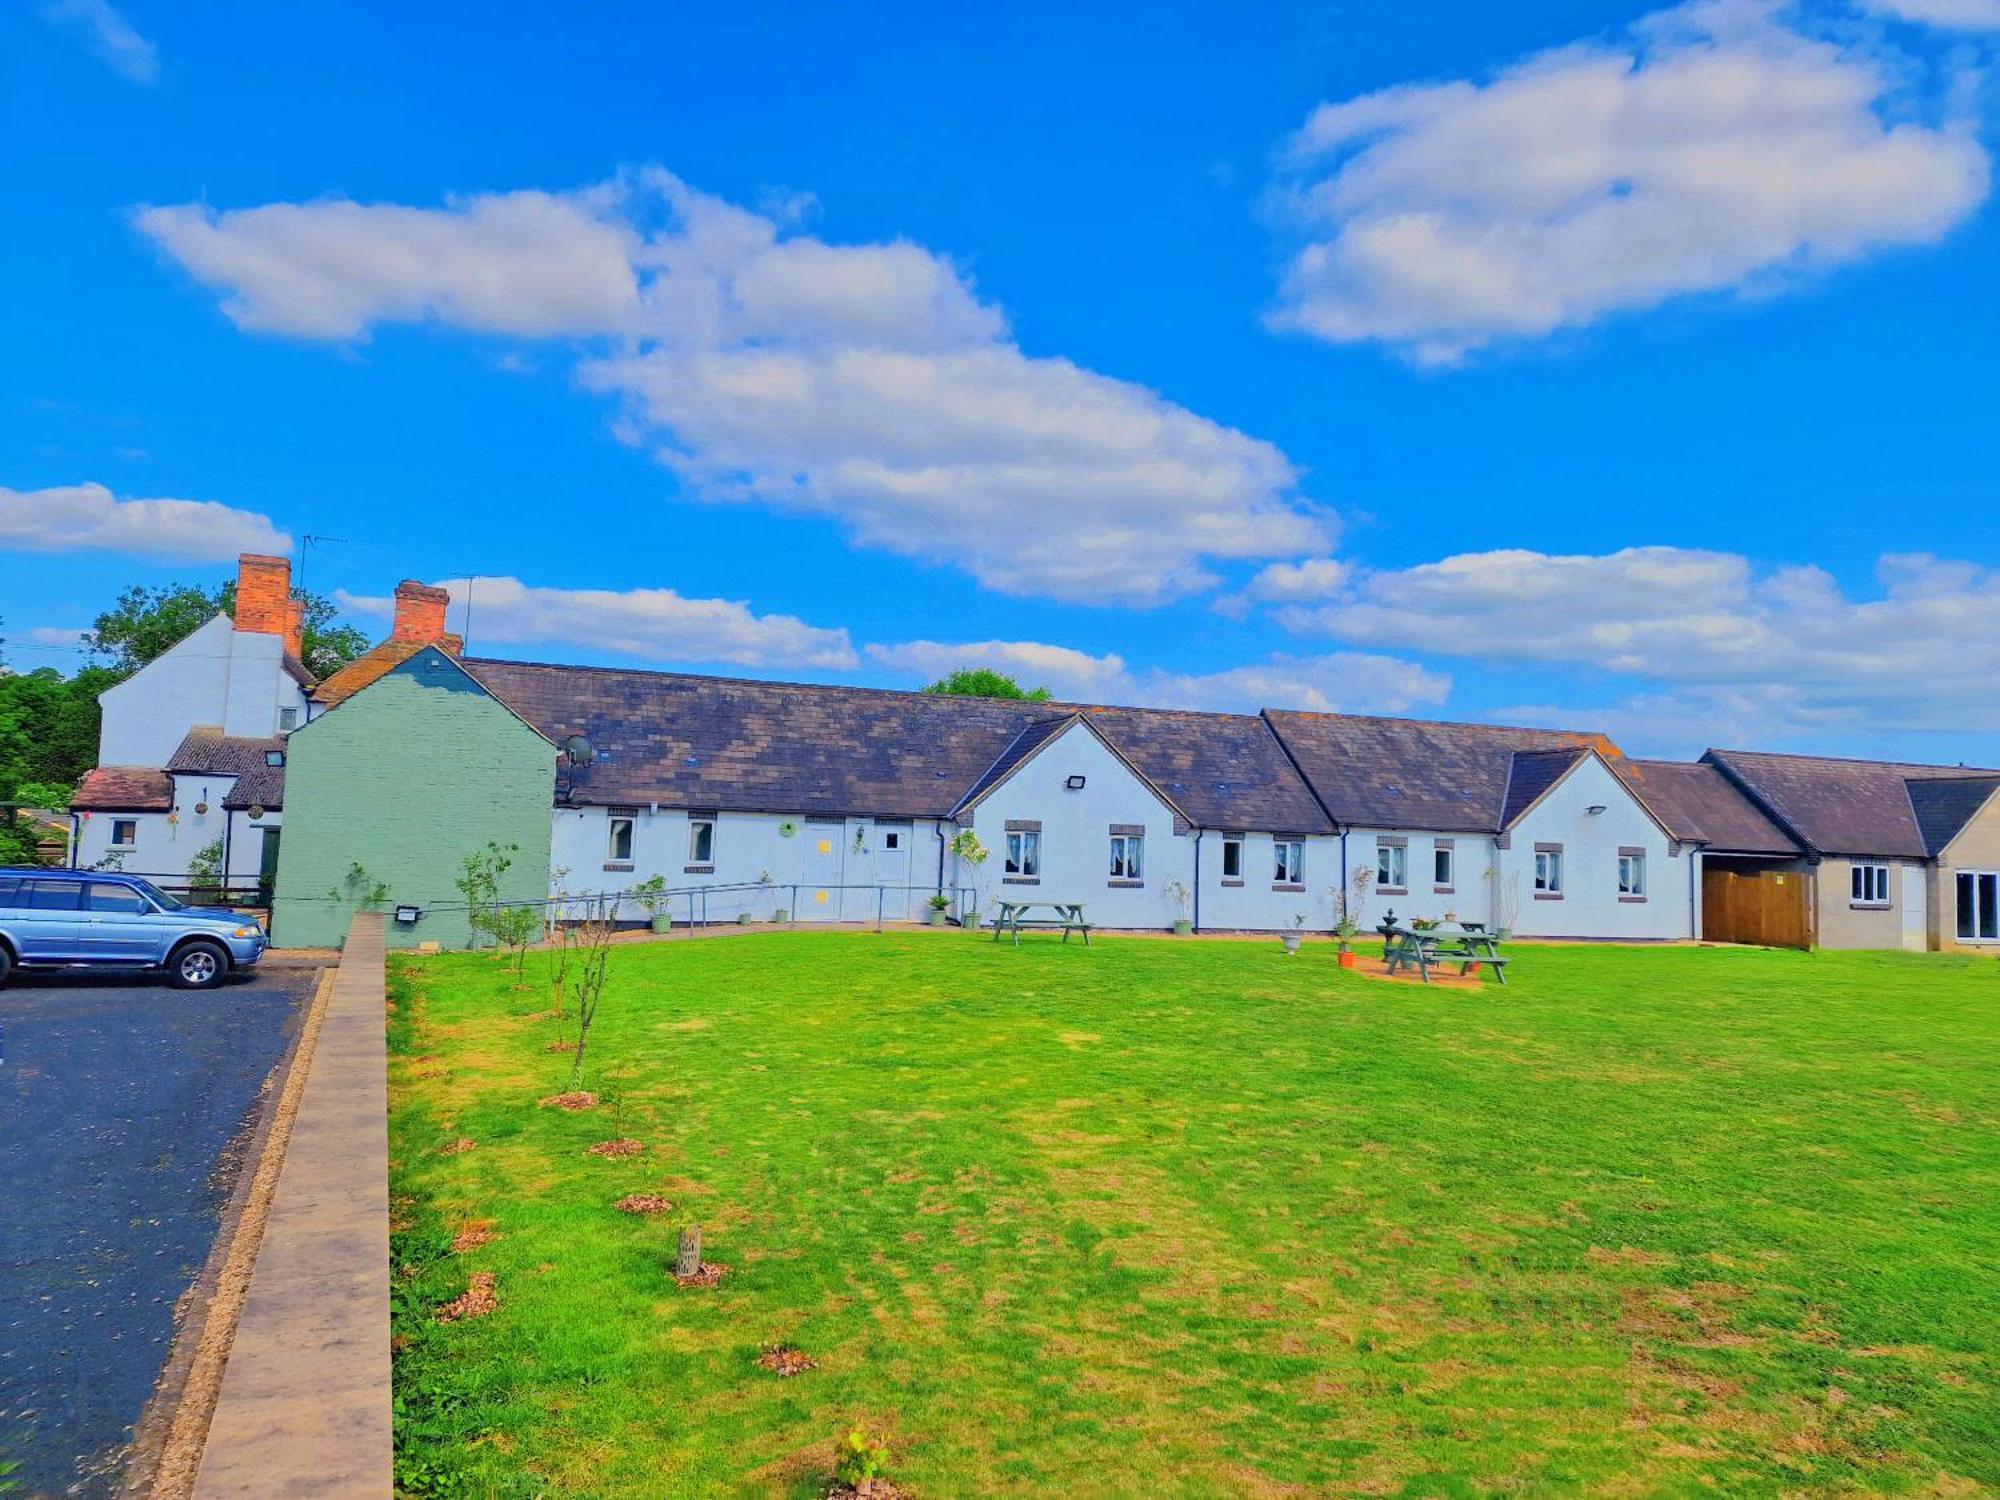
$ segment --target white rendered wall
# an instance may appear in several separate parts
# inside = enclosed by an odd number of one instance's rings
[[[1193,889],[1193,835],[1175,835],[1173,812],[1088,729],[1076,724],[1045,745],[974,808],[970,825],[991,855],[975,877],[982,897],[982,921],[990,921],[994,903],[1000,900],[1081,902],[1091,924],[1114,928],[1157,929],[1170,926],[1178,912],[1165,887],[1177,880]],[[1006,824],[1010,819],[1041,822],[1041,872],[1034,884],[1009,880],[1005,873]],[[1135,886],[1113,886],[1109,874],[1111,825],[1141,825],[1145,831],[1141,882]],[[1083,790],[1070,791],[1064,783],[1072,774],[1085,777]]]
[[[75,859],[79,867],[111,867],[148,877],[183,878],[195,854],[217,839],[225,840],[228,876],[234,880],[255,880],[261,868],[262,829],[282,826],[282,812],[273,809],[254,821],[246,809],[226,813],[221,804],[236,778],[216,775],[173,776],[174,804],[171,812],[95,812],[79,819],[79,835]],[[137,825],[131,847],[113,847],[114,823],[128,820]],[[207,813],[195,811],[205,803]]]
[[[219,614],[133,675],[99,695],[102,712],[98,765],[164,767],[191,727],[214,724],[230,736],[267,737],[277,733],[280,708],[297,708],[304,723],[305,696],[284,668],[282,636],[235,631],[229,617]]]
[[[1675,847],[1607,767],[1593,757],[1584,761],[1511,830],[1510,847],[1498,853],[1499,875],[1509,894],[1518,897],[1513,930],[1522,935],[1644,940],[1688,938],[1693,934],[1689,879],[1694,856]],[[1563,845],[1564,887],[1561,900],[1536,900],[1533,885],[1534,856],[1537,842]],[[1647,868],[1647,899],[1637,902],[1621,900],[1616,883],[1620,847],[1644,848]],[[1604,806],[1603,814],[1588,813],[1590,806]]]
[[[552,894],[578,895],[629,890],[657,875],[667,889],[755,886],[745,891],[719,890],[691,907],[687,898],[672,899],[667,912],[678,920],[732,921],[743,911],[760,922],[787,908],[798,921],[874,921],[879,911],[887,921],[920,918],[939,874],[937,826],[933,820],[878,824],[867,817],[808,822],[806,815],[719,812],[709,869],[698,868],[689,857],[689,815],[685,809],[640,805],[636,811],[630,869],[609,858],[609,808],[558,808],[553,812],[550,874]],[[645,914],[634,902],[620,907],[621,918],[635,921]]]

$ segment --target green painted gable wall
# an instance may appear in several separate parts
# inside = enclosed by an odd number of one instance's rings
[[[457,881],[465,858],[492,842],[517,846],[500,888],[502,901],[541,901],[547,899],[555,755],[549,743],[492,697],[448,657],[429,648],[291,735],[287,746],[286,805],[272,920],[274,944],[285,947],[335,946],[341,943],[356,903],[346,892],[349,873],[357,862],[389,891],[385,910],[411,903],[427,911],[417,925],[386,923],[392,946],[434,941],[447,948],[467,946],[471,935]]]

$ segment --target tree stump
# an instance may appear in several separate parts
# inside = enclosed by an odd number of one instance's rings
[[[680,1234],[677,1253],[674,1265],[674,1275],[679,1278],[690,1278],[699,1274],[701,1267],[701,1228],[697,1225],[683,1229]]]

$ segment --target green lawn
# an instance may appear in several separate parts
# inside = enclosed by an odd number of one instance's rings
[[[2000,964],[1936,956],[1519,946],[1508,989],[1432,991],[1344,975],[1323,940],[1288,960],[1276,942],[992,943],[958,934],[777,933],[619,949],[585,1081],[606,1099],[581,1115],[537,1106],[565,1082],[538,954],[522,983],[488,955],[394,961],[392,1159],[398,1203],[399,1473],[413,1493],[593,1496],[823,1493],[835,1436],[855,1422],[890,1434],[894,1476],[920,1495],[1106,1495],[1903,1492],[1965,1495],[2000,1488]],[[698,1220],[727,1278],[714,1290],[677,1289],[664,1273],[675,1231]],[[496,1275],[497,1312],[448,1324],[430,1317],[479,1270]],[[754,1364],[763,1347],[803,1348],[819,1368],[783,1381]],[[664,1193],[673,1212],[647,1220],[611,1208],[628,1192]],[[452,1255],[443,1242],[471,1220],[493,1220],[491,1243]],[[642,1139],[644,1155],[606,1161],[583,1150],[614,1134]]]

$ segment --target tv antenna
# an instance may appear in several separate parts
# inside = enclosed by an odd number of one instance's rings
[[[308,564],[312,547],[330,544],[345,544],[348,539],[329,535],[317,534],[304,534],[301,539],[301,551],[297,590],[300,595],[304,596]]]

